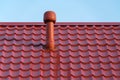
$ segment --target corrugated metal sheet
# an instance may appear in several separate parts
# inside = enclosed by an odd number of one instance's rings
[[[57,23],[55,26],[55,41],[56,51],[52,51],[48,52],[45,48],[46,38],[46,28],[44,24],[42,23],[0,23],[0,79],[8,80],[14,80],[12,79],[19,80],[41,80],[39,79],[51,80],[55,79],[56,80],[119,80],[120,78],[120,23],[67,23]]]

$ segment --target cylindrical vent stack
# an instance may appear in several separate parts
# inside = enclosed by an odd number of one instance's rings
[[[47,27],[46,32],[47,32],[46,35],[46,44],[48,49],[50,50],[54,50],[55,47],[53,46],[55,45],[54,42],[54,24],[56,21],[56,14],[52,11],[48,11],[44,13],[44,22],[46,25],[46,29]]]

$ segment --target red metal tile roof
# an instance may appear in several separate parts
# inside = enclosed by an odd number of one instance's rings
[[[101,80],[120,80],[120,23],[67,23],[56,23],[55,26],[55,45],[56,49],[57,50],[48,52],[45,48],[46,38],[46,28],[44,24],[42,23],[33,22],[29,23],[13,23],[11,22],[7,23],[2,23],[4,22],[0,23],[0,79],[7,80],[41,80],[39,79],[44,80],[42,79],[49,80]]]

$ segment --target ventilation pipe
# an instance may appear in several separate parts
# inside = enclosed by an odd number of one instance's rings
[[[44,22],[46,25],[46,45],[49,51],[50,50],[54,50],[55,49],[54,42],[54,25],[56,21],[56,16],[55,12],[52,11],[48,11],[44,13]]]

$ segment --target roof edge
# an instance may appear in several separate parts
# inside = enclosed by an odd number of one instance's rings
[[[56,25],[120,25],[120,22],[56,22],[55,26]],[[44,22],[0,22],[0,25],[45,25]]]

